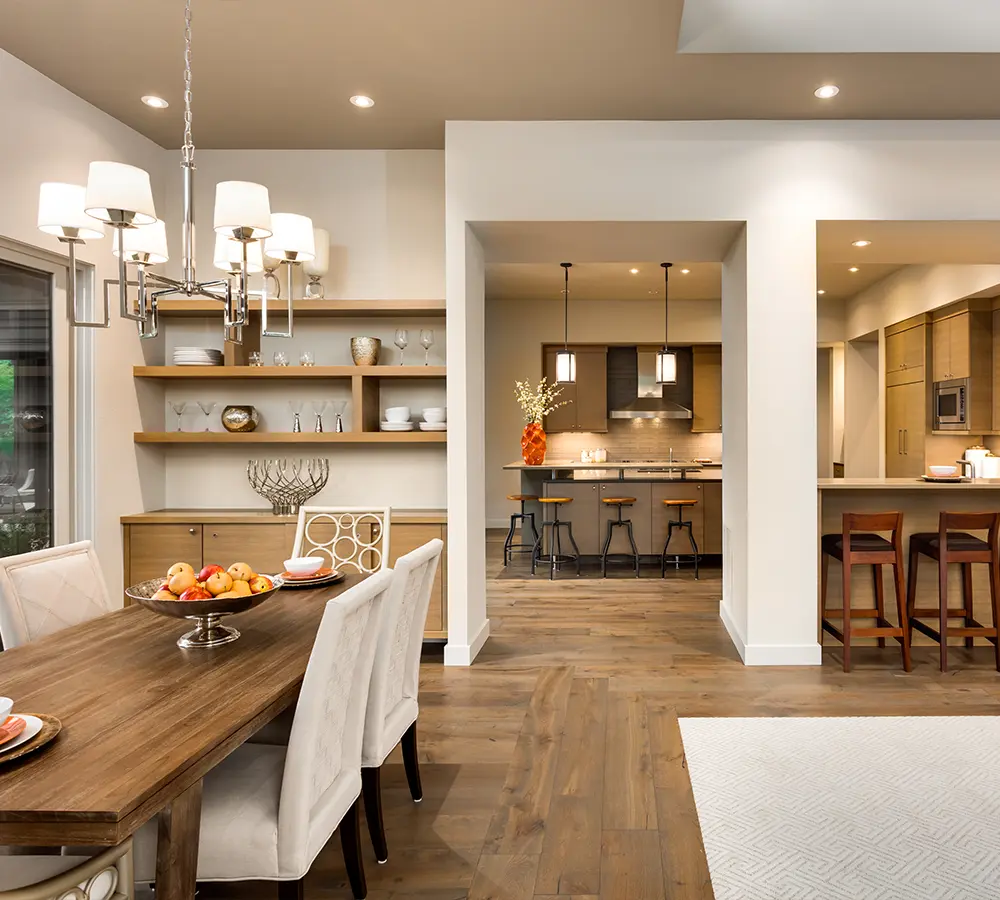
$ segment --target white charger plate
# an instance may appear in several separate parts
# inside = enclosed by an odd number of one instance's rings
[[[401,423],[397,422],[381,422],[381,430],[386,431],[397,431],[401,432],[412,431],[414,427],[414,423],[410,422],[405,422]]]
[[[23,731],[15,738],[3,744],[0,744],[0,756],[7,751],[26,743],[37,735],[41,730],[43,726],[42,720],[34,716],[14,712],[10,714],[24,720],[26,725]]]
[[[420,422],[419,427],[421,431],[430,432],[439,432],[447,430],[447,423],[436,423]]]

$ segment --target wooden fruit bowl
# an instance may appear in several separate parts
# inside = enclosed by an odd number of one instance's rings
[[[278,575],[267,575],[274,585],[271,590],[236,598],[216,598],[189,601],[153,599],[153,595],[163,586],[164,578],[158,578],[145,581],[130,587],[125,592],[128,597],[150,610],[162,615],[193,620],[198,626],[178,639],[177,644],[184,649],[215,647],[237,640],[241,635],[237,629],[221,624],[221,618],[249,610],[261,604],[279,590],[285,581]]]

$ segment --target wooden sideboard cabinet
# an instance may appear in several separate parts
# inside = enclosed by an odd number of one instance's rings
[[[292,516],[277,516],[264,512],[169,511],[165,510],[122,517],[125,586],[164,575],[173,562],[185,561],[196,567],[213,562],[224,565],[243,560],[265,573],[282,572],[284,560],[290,556],[294,541],[297,520]],[[445,511],[425,510],[413,511],[393,510],[390,532],[390,566],[400,556],[435,538],[445,541],[445,548],[434,584],[425,630],[425,639],[447,639],[447,525]]]

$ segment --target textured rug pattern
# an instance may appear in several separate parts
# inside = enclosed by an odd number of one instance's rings
[[[716,900],[993,900],[1000,897],[1000,717],[895,717],[891,718],[692,718],[679,720]]]

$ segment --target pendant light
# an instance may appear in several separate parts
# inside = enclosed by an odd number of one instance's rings
[[[657,353],[655,371],[657,384],[676,384],[677,378],[677,369],[676,354],[669,351],[668,342],[668,321],[669,317],[668,306],[669,268],[674,264],[664,261],[661,265],[664,270],[664,307],[665,323],[663,348]]]
[[[568,315],[569,273],[572,263],[564,262],[560,264],[564,271],[564,348],[556,352],[556,382],[562,384],[574,384],[576,380],[576,353],[568,349]]]

